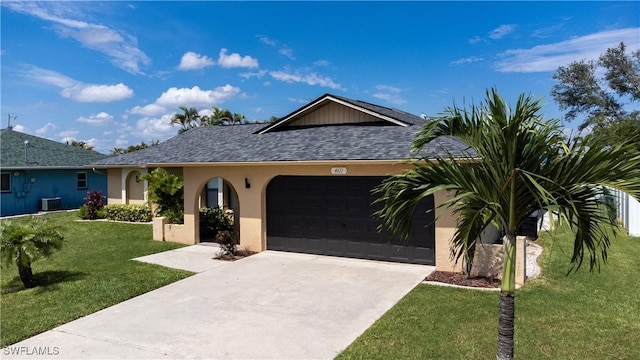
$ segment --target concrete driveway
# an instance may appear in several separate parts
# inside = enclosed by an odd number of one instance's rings
[[[268,251],[234,262],[215,261],[215,265],[193,276],[87,316],[3,349],[1,358],[99,359],[332,359],[360,335],[399,300],[433,271],[435,267]]]

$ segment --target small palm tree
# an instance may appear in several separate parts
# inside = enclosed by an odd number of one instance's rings
[[[198,112],[195,108],[180,107],[178,108],[184,112],[182,114],[178,113],[173,115],[172,119],[170,124],[177,124],[181,126],[178,133],[181,133],[193,128],[194,128],[200,119],[200,116]]]
[[[411,161],[414,167],[402,174],[388,178],[375,190],[383,207],[377,214],[383,226],[406,240],[411,232],[411,220],[417,203],[423,198],[444,190],[453,191],[456,195],[438,206],[454,211],[457,216],[457,229],[452,240],[452,253],[457,263],[460,258],[468,260],[483,229],[492,223],[505,230],[503,274],[500,299],[497,359],[512,359],[514,352],[516,233],[518,226],[537,209],[545,209],[558,215],[573,231],[574,249],[571,259],[571,271],[579,269],[587,252],[591,271],[599,266],[601,260],[605,262],[610,241],[609,225],[617,225],[604,209],[608,187],[619,189],[640,199],[640,154],[629,144],[621,144],[611,148],[604,148],[585,139],[573,138],[567,139],[557,121],[544,121],[540,113],[540,101],[521,95],[512,111],[494,88],[487,95],[486,103],[466,109],[455,107],[446,109],[443,117],[434,119],[421,130],[414,141],[414,150],[419,151],[428,143],[441,136],[452,136],[460,138],[470,146],[463,162],[453,153],[434,157],[429,153],[420,161]]]
[[[20,278],[26,288],[30,288],[38,286],[34,278],[31,266],[33,262],[41,258],[50,256],[54,250],[58,250],[62,248],[64,237],[60,232],[59,228],[50,224],[44,219],[31,216],[26,219],[17,221],[7,220],[3,221],[0,225],[0,230],[2,237],[1,244],[2,258],[2,262],[7,265],[14,264],[17,266]]]

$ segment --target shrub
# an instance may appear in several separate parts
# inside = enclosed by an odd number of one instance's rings
[[[86,204],[84,204],[78,209],[77,213],[78,217],[79,217],[84,220],[88,219],[87,208]]]
[[[85,199],[86,211],[86,219],[93,220],[98,218],[98,211],[104,206],[103,201],[103,197],[102,192],[98,191],[89,191]]]
[[[151,210],[148,206],[137,204],[111,204],[103,207],[101,211],[106,219],[117,221],[140,222],[149,222],[152,218],[152,214]]]
[[[226,211],[219,207],[214,207],[212,208],[200,208],[199,213],[200,218],[199,221],[200,235],[201,239],[216,239],[216,235],[221,231],[233,231],[233,216]]]
[[[44,257],[49,257],[54,251],[62,248],[64,238],[60,231],[59,227],[48,224],[45,219],[29,216],[27,219],[14,221],[9,220],[3,221],[0,225],[1,242],[0,249],[2,257],[2,262],[7,265],[12,264],[17,266],[20,278],[26,288],[31,288],[37,286],[31,267],[32,262]]]
[[[216,235],[215,239],[220,245],[223,255],[230,256],[236,255],[237,249],[237,233],[234,231],[230,231],[227,230],[223,231],[219,231]]]

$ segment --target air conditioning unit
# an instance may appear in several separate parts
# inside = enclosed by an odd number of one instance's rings
[[[59,210],[61,207],[61,200],[60,196],[55,198],[42,198],[41,201],[41,207],[42,211],[46,211]]]

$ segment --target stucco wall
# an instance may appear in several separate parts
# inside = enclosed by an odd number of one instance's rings
[[[386,176],[400,173],[409,167],[395,162],[345,163],[300,163],[292,162],[285,164],[275,164],[263,163],[240,165],[214,165],[188,166],[183,168],[181,172],[184,180],[185,207],[184,232],[181,237],[189,243],[197,243],[199,238],[199,230],[195,225],[199,207],[202,191],[208,181],[212,178],[221,177],[235,190],[239,203],[240,246],[256,251],[266,250],[266,189],[270,180],[279,175],[330,176]],[[440,215],[436,225],[436,263],[439,269],[454,269],[449,257],[449,241],[455,230],[455,221],[449,212]],[[346,168],[346,175],[332,175],[332,169],[337,167]],[[446,198],[447,194],[436,194],[435,199],[436,207]],[[110,181],[120,182],[121,176],[109,176]],[[173,173],[181,173],[172,168]]]

